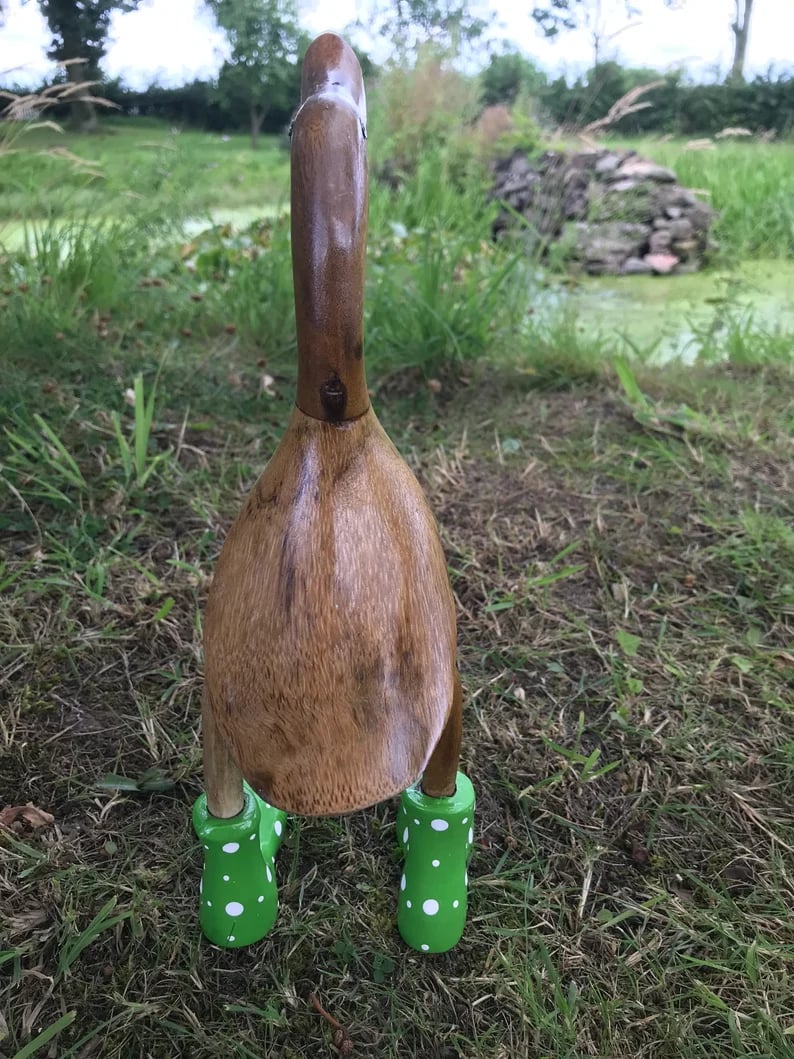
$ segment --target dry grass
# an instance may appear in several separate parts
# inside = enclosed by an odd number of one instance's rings
[[[428,960],[404,949],[394,927],[397,862],[389,804],[344,819],[296,823],[279,857],[282,910],[273,936],[247,951],[222,952],[201,941],[195,918],[200,855],[189,827],[189,806],[199,791],[200,609],[220,543],[242,489],[262,463],[288,410],[287,398],[245,406],[250,423],[224,413],[209,367],[195,364],[214,412],[159,407],[150,452],[169,452],[141,491],[111,475],[108,437],[87,392],[61,386],[62,438],[86,485],[58,481],[66,501],[42,500],[16,464],[1,509],[0,680],[7,696],[0,729],[0,805],[31,802],[54,814],[54,824],[33,829],[21,820],[0,832],[3,943],[0,999],[11,1057],[48,1026],[56,1032],[38,1055],[115,1057],[332,1056],[331,1031],[308,1000],[312,992],[349,1031],[356,1055],[501,1059],[530,1056],[664,1059],[792,1055],[794,1023],[794,749],[791,704],[794,545],[791,532],[791,375],[784,371],[644,379],[659,408],[697,400],[694,428],[684,432],[627,404],[614,384],[587,384],[555,395],[524,388],[522,378],[495,368],[412,403],[383,393],[383,419],[419,471],[441,522],[459,611],[461,655],[467,688],[464,762],[477,787],[479,827],[467,933],[456,951]],[[108,789],[108,772],[137,781],[139,790]]]

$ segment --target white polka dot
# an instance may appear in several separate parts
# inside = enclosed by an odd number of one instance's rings
[[[199,890],[201,895],[202,892],[203,894],[203,877],[200,881]]]
[[[453,901],[453,908],[458,908],[459,906],[459,899],[458,901],[457,899]]]
[[[204,847],[203,845],[204,850],[209,850],[209,846],[205,844]]]
[[[233,936],[229,935],[227,940],[230,942],[234,942],[236,940],[235,936]]]
[[[264,899],[264,895],[260,895],[257,899],[258,903],[263,903],[265,898]]]
[[[223,875],[223,881],[227,882],[230,881],[230,877],[227,875]]]
[[[407,809],[404,804],[401,808],[403,815],[407,815]]]
[[[442,819],[436,818],[431,821],[431,828],[436,831],[441,832],[446,831],[449,827],[448,821]]]
[[[256,834],[253,834],[249,836],[249,841],[254,841],[256,838]]]
[[[421,946],[421,950],[424,951],[429,951],[429,945],[426,944],[422,944]]]
[[[409,836],[409,831],[407,827],[406,827],[403,832],[402,838],[403,844],[407,843]]]
[[[465,825],[468,823],[468,817],[464,818],[463,817],[462,824]]]
[[[431,916],[437,914],[439,910],[439,904],[437,900],[433,899],[428,899],[423,902],[422,906],[424,914]]]
[[[277,819],[274,823],[274,828],[276,835],[280,837],[282,834],[283,827],[281,821]]]
[[[410,909],[412,907],[412,903],[411,900],[407,900],[406,903],[406,907]]]
[[[212,902],[208,900],[207,899],[206,905],[207,903],[207,907],[212,907]]]
[[[466,871],[465,876],[465,885],[468,886],[469,880],[468,874]]]
[[[404,873],[401,878],[400,885],[400,887],[401,891],[404,891],[406,887],[406,877]]]
[[[414,819],[414,823],[416,826],[420,826],[420,822],[418,819]]]
[[[239,902],[233,901],[226,904],[225,910],[228,915],[235,917],[240,916],[245,911],[244,906]]]
[[[473,830],[474,829],[470,828],[468,834],[468,840],[469,844],[472,844],[473,840]]]
[[[271,870],[269,866],[266,866],[266,873],[267,879],[269,883],[272,883],[272,875]]]
[[[222,846],[223,851],[227,853],[232,854],[238,851],[240,847],[239,843],[235,842],[229,842]]]
[[[435,860],[432,860],[432,866],[435,867],[439,867],[441,862],[437,859],[433,859]]]

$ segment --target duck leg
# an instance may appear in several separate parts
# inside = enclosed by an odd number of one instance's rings
[[[238,766],[215,721],[206,691],[203,702],[203,749],[206,793],[199,797],[193,806],[193,824],[204,850],[204,865],[200,887],[200,923],[205,936],[217,946],[235,948],[257,942],[270,931],[277,917],[278,899],[275,871],[275,856],[281,841],[286,815],[259,797],[243,780]]]
[[[432,753],[421,779],[421,789],[424,794],[433,798],[449,798],[455,793],[462,735],[462,690],[460,676],[456,674],[454,686],[452,707],[445,727]]]
[[[431,756],[421,781],[402,793],[397,822],[397,837],[405,857],[398,901],[398,928],[406,944],[417,951],[437,953],[447,951],[459,941],[464,929],[467,909],[468,865],[473,842],[474,792],[470,779],[458,770],[462,723],[462,696],[460,678],[456,676],[452,707],[446,726]]]

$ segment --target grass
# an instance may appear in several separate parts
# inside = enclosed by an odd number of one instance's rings
[[[714,231],[723,251],[735,260],[747,257],[794,257],[794,142],[762,143],[752,140],[715,142],[711,150],[691,150],[684,141],[637,140],[626,144],[641,153],[674,170],[681,184],[698,190],[721,214]]]
[[[0,1039],[10,1057],[324,1056],[338,1054],[310,995],[348,1029],[356,1055],[639,1059],[790,1059],[794,1042],[794,837],[792,449],[794,397],[790,335],[757,351],[752,327],[736,331],[725,359],[659,369],[616,358],[608,336],[595,339],[571,315],[539,321],[520,308],[528,280],[520,265],[480,244],[487,211],[456,218],[451,195],[428,202],[413,189],[409,214],[387,197],[373,202],[367,355],[378,413],[423,483],[440,523],[457,604],[466,699],[463,761],[478,790],[478,824],[467,934],[451,954],[427,959],[404,949],[394,925],[398,865],[391,803],[340,819],[294,821],[278,859],[281,913],[273,935],[252,949],[227,953],[202,942],[195,917],[201,853],[189,828],[189,807],[200,791],[201,613],[220,545],[242,497],[275,447],[290,410],[294,385],[286,230],[277,219],[239,233],[221,226],[189,239],[118,223],[45,240],[40,253],[9,252],[0,263],[4,344],[0,468],[0,807],[32,804],[53,815],[0,826]]]
[[[103,119],[100,134],[63,133],[51,128],[37,128],[15,138],[13,153],[0,155],[0,224],[34,218],[73,216],[82,212],[108,212],[117,215],[160,200],[172,215],[178,205],[182,216],[201,216],[214,207],[232,210],[248,207],[279,206],[288,200],[288,153],[279,137],[263,137],[261,149],[252,152],[247,136],[239,134],[222,135],[187,129],[181,131],[147,119]]]

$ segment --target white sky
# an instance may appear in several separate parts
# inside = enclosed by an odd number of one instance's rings
[[[110,44],[103,68],[134,87],[143,87],[156,79],[165,84],[178,84],[194,77],[211,77],[222,61],[223,42],[201,0],[143,0],[138,12],[114,17]],[[634,0],[648,11],[628,28],[623,0],[601,0],[603,36],[615,35],[602,46],[602,57],[663,69],[682,64],[695,74],[708,77],[716,67],[725,73],[731,57],[734,0],[686,0],[680,10],[667,10],[660,0]],[[543,39],[528,14],[532,4],[523,0],[490,0],[496,15],[492,36],[512,41],[550,72],[580,73],[592,63],[592,36],[586,31],[562,34],[554,43]],[[0,29],[0,81],[35,83],[50,69],[44,54],[50,35],[34,1],[9,0],[6,21]],[[764,72],[771,63],[781,69],[794,67],[794,2],[790,0],[757,0],[749,43],[747,73]],[[341,31],[365,10],[369,0],[301,0],[301,22],[310,32]],[[358,41],[377,59],[384,59],[383,43],[360,36]]]

